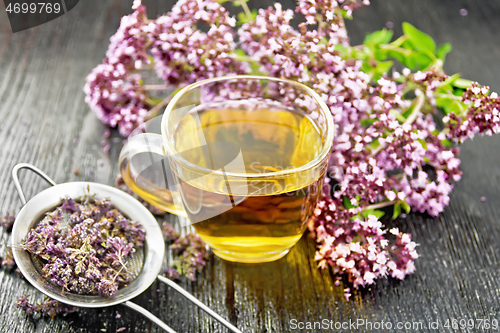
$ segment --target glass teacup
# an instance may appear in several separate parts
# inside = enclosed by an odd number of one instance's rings
[[[182,89],[172,98],[161,119],[161,134],[143,133],[131,137],[120,154],[120,167],[123,178],[129,187],[146,201],[170,213],[187,217],[205,243],[209,245],[217,256],[227,260],[241,262],[265,262],[282,258],[301,237],[312,214],[321,190],[333,140],[334,132],[332,115],[318,94],[304,85],[289,80],[260,76],[228,76],[209,79],[192,84]]]

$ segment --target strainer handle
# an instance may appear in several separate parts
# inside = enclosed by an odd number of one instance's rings
[[[147,318],[169,333],[176,333],[176,332],[161,320],[150,312],[142,307],[130,301],[127,301],[123,303],[122,304],[140,313]]]
[[[185,297],[208,314],[217,320],[231,331],[237,333],[243,333],[239,329],[223,318],[207,306],[177,284],[171,280],[161,275],[159,275],[157,279],[174,289]]]
[[[53,180],[42,171],[36,167],[30,164],[26,163],[20,163],[16,165],[15,165],[12,171],[12,176],[14,183],[15,186],[17,190],[21,201],[24,206],[27,202],[25,196],[20,183],[18,174],[20,169],[28,169],[32,171],[38,175],[46,181],[51,185],[53,186],[57,185]]]

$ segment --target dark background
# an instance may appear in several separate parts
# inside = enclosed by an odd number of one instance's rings
[[[313,259],[315,242],[305,236],[285,258],[273,263],[258,265],[231,264],[212,256],[208,265],[195,282],[181,281],[181,285],[238,326],[244,332],[299,332],[290,328],[290,320],[347,322],[362,319],[374,322],[423,322],[424,328],[407,332],[493,332],[493,329],[457,329],[442,327],[450,319],[500,320],[500,224],[499,220],[500,140],[499,136],[476,139],[463,145],[461,154],[463,178],[452,193],[450,206],[437,219],[414,214],[395,222],[403,230],[411,233],[420,246],[416,273],[403,281],[385,280],[354,294],[350,301],[345,300],[342,286],[334,286],[331,272],[318,270]],[[83,85],[85,76],[102,60],[111,35],[116,31],[121,17],[131,12],[131,1],[86,0],[62,17],[35,28],[13,34],[4,8],[0,4],[0,211],[19,209],[20,203],[11,180],[10,171],[17,162],[30,162],[44,170],[58,182],[85,180],[113,184],[117,172],[117,160],[122,141],[114,133],[112,149],[107,155],[100,146],[105,128],[84,103]],[[373,0],[373,5],[354,11],[354,20],[347,24],[352,43],[360,43],[365,33],[382,28],[392,21],[397,35],[401,34],[401,22],[407,21],[434,37],[437,43],[450,42],[454,49],[447,59],[445,69],[448,74],[459,72],[465,77],[490,86],[500,93],[500,0]],[[18,295],[37,292],[15,273],[0,270],[0,332],[114,332],[122,326],[125,332],[160,332],[158,328],[140,315],[120,306],[71,315],[65,318],[30,320],[14,306]],[[226,332],[220,326],[173,291],[156,283],[142,296],[135,300],[149,309],[179,332]],[[47,186],[33,175],[22,173],[28,198]],[[169,11],[173,1],[146,1],[150,18]],[[426,328],[428,321],[441,323],[438,331]],[[270,2],[251,0],[251,6],[267,6]],[[2,244],[7,242],[9,235],[2,233]],[[285,7],[292,7],[292,1],[283,1]],[[466,17],[460,14],[461,8],[468,11]],[[80,176],[72,172],[78,168]]]

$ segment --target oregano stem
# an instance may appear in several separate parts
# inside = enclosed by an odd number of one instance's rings
[[[370,205],[365,207],[363,207],[363,211],[382,208],[393,205],[399,200],[393,200],[391,201],[386,201],[375,204]]]
[[[404,123],[404,124],[411,125],[416,119],[424,102],[425,98],[423,97],[425,96],[424,93],[419,90],[415,90],[421,93],[418,95],[416,99],[417,101],[415,107],[412,112],[409,116]]]
[[[168,104],[173,97],[180,89],[181,88],[178,88],[171,94],[165,98],[149,110],[146,119],[150,119],[156,115],[160,109]]]
[[[245,0],[236,0],[236,2],[240,4],[244,11],[246,16],[247,16],[248,20],[251,20],[252,18],[252,14]]]
[[[172,87],[169,85],[144,85],[143,88],[144,90],[149,91],[162,90],[166,90]]]

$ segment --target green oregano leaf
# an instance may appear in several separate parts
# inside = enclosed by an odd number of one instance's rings
[[[343,203],[344,207],[348,208],[346,209],[354,208],[354,205],[352,205],[349,197],[343,196]]]
[[[388,73],[389,71],[393,65],[393,61],[382,61],[384,62],[379,62],[375,68],[375,71],[376,73],[382,75],[380,74]]]
[[[385,28],[382,29],[374,32],[367,35],[366,36],[363,43],[364,44],[368,46],[372,45],[385,44],[389,43],[392,38],[393,34],[393,30],[388,30]]]
[[[434,54],[436,53],[436,45],[433,39],[427,34],[419,30],[409,23],[407,22],[403,22],[402,27],[404,33],[412,43],[417,49],[426,50]]]
[[[420,138],[416,140],[421,144],[424,149],[427,149],[427,142],[423,139]]]
[[[395,219],[399,217],[401,213],[401,202],[397,202],[396,204],[395,202],[393,213],[392,219]]]
[[[450,43],[443,43],[445,44],[441,44],[437,50],[436,54],[437,58],[443,61],[444,63],[447,54],[452,50],[452,47]]]
[[[407,214],[410,213],[411,209],[410,205],[405,201],[402,201],[401,204],[402,207]]]
[[[453,85],[458,88],[465,89],[469,88],[471,86],[472,82],[472,81],[461,78],[459,78],[453,82]]]
[[[365,218],[366,218],[370,215],[374,215],[377,219],[379,219],[385,214],[384,212],[380,210],[370,209],[366,209],[361,212],[361,216]]]

